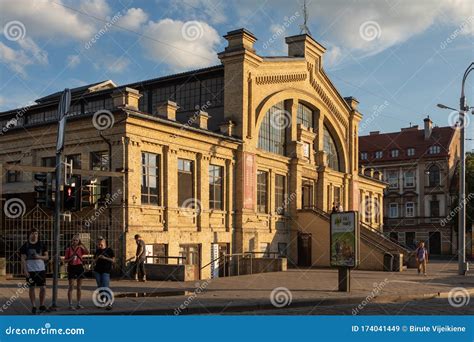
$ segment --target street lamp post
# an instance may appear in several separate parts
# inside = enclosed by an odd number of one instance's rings
[[[468,265],[466,261],[465,244],[466,240],[465,235],[466,223],[465,192],[466,190],[465,183],[465,116],[469,109],[466,103],[464,90],[467,77],[472,70],[474,70],[474,62],[472,62],[465,71],[462,81],[459,112],[460,122],[460,171],[459,194],[459,208],[458,233],[458,275],[465,275],[468,270]],[[452,108],[438,103],[439,108],[454,110],[456,110]]]

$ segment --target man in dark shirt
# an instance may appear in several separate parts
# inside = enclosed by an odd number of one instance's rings
[[[29,289],[29,295],[32,306],[32,313],[35,315],[37,311],[36,306],[35,287],[39,287],[40,304],[39,311],[42,312],[46,311],[45,303],[46,281],[46,273],[45,262],[48,261],[48,252],[46,247],[39,239],[39,232],[37,228],[32,228],[29,233],[28,239],[20,248],[21,261],[23,270]]]
[[[146,280],[145,267],[144,265],[146,261],[146,247],[145,243],[139,234],[136,234],[135,237],[134,236],[137,246],[136,254],[135,267],[135,280],[145,282]]]
[[[96,279],[97,288],[104,288],[110,292],[109,286],[110,282],[110,275],[112,268],[113,264],[115,261],[115,255],[112,249],[107,246],[105,239],[99,238],[97,241],[97,248],[94,255],[95,266],[94,267],[94,275]],[[112,307],[112,302],[105,307],[109,311]]]

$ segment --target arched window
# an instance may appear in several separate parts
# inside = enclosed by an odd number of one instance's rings
[[[300,103],[298,103],[297,118],[297,124],[301,124],[309,128],[313,128],[313,110],[310,108]]]
[[[440,184],[440,170],[438,166],[436,165],[432,165],[429,169],[429,186],[431,187],[436,186]]]
[[[273,106],[269,110],[265,115],[260,127],[259,134],[258,147],[266,151],[282,155],[285,155],[286,137],[286,131],[291,123],[291,117],[284,109],[284,102],[280,102]]]
[[[341,171],[340,166],[339,157],[337,149],[336,144],[332,136],[326,126],[324,126],[323,130],[324,134],[323,138],[324,142],[324,151],[327,153],[328,157],[328,166],[332,169],[337,171]]]

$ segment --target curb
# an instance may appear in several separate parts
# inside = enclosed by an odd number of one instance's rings
[[[162,308],[138,310],[133,312],[120,310],[114,310],[106,312],[83,313],[87,315],[174,315],[178,316],[181,315],[216,314],[237,312],[268,310],[273,310],[293,308],[315,307],[320,306],[328,306],[342,304],[351,304],[358,305],[366,301],[374,303],[390,303],[411,301],[420,300],[428,300],[438,298],[449,298],[449,292],[437,292],[411,295],[386,295],[376,296],[370,300],[366,299],[370,296],[360,297],[355,297],[341,298],[301,300],[294,301],[289,305],[284,306],[280,308],[276,307],[272,304],[263,302],[251,304],[238,304],[232,305],[232,301],[225,305],[199,306],[187,307],[176,314],[176,308]],[[474,295],[474,288],[466,289],[469,295]]]

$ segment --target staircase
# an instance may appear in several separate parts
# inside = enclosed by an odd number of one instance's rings
[[[384,270],[383,263],[387,253],[393,256],[396,261],[399,254],[403,254],[403,264],[399,267],[405,270],[407,265],[412,264],[411,260],[414,253],[407,247],[397,242],[392,240],[380,231],[360,221],[360,237],[361,241],[360,248],[361,269],[380,270]],[[320,234],[326,230],[329,231],[330,219],[330,215],[319,208],[313,207],[307,207],[299,212],[301,218],[305,217],[303,221],[299,223],[299,227],[305,227],[304,231],[309,232],[314,231],[318,237],[327,239],[326,234]],[[315,227],[310,227],[312,224],[305,226],[305,223],[314,221],[308,219],[307,214],[310,212],[319,218],[315,220]],[[324,253],[317,258],[320,259],[327,259],[326,253]],[[324,243],[319,243],[319,249],[326,248]],[[327,248],[329,251],[329,241],[327,241]]]

